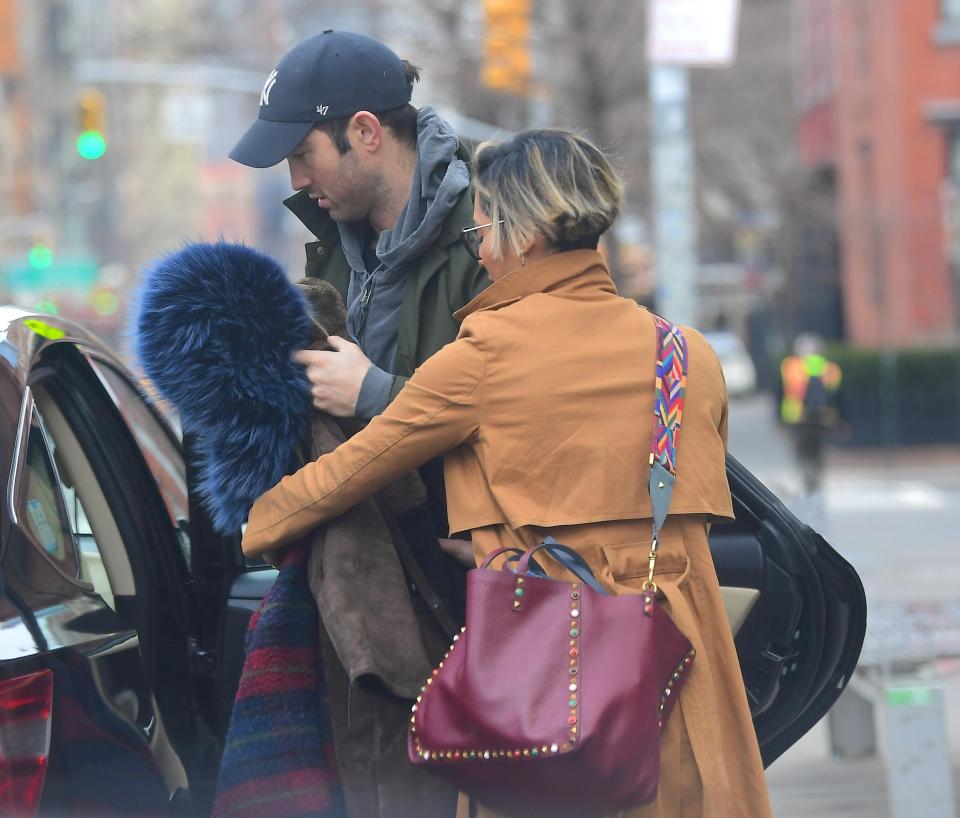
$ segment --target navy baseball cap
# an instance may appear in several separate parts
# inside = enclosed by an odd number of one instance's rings
[[[407,82],[405,65],[392,50],[378,41],[364,35],[343,31],[327,30],[300,43],[288,52],[268,77],[261,92],[258,117],[228,155],[243,165],[261,168],[270,167],[284,160],[317,122],[351,116],[361,110],[377,113],[401,107],[411,100],[412,84]]]

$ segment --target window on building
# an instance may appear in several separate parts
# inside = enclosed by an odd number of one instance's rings
[[[952,26],[960,26],[960,0],[940,0],[940,15],[942,23]]]

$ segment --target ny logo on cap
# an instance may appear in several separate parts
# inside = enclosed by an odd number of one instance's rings
[[[261,93],[260,104],[262,106],[269,106],[269,97],[272,90],[277,81],[278,69],[274,69],[268,77],[264,85]]]

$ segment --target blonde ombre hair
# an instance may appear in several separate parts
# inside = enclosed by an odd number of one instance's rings
[[[537,235],[542,235],[551,249],[557,251],[597,247],[598,239],[614,222],[620,211],[623,195],[622,181],[601,151],[589,141],[561,128],[523,131],[503,143],[485,142],[475,152],[473,182],[478,204],[494,224],[484,239],[493,258],[502,258],[505,243],[520,256]]]

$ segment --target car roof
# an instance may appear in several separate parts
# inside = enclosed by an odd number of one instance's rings
[[[123,372],[127,372],[126,367],[106,345],[92,333],[77,324],[62,317],[29,310],[14,306],[0,305],[0,461],[7,467],[12,454],[18,429],[23,397],[36,358],[44,350],[55,344],[67,344],[79,347],[109,362]]]
[[[37,312],[14,306],[0,306],[0,375],[6,383],[3,388],[14,384],[22,388],[26,386],[33,361],[42,350],[55,343],[70,343],[78,345],[107,359],[126,372],[126,368],[113,352],[95,335],[81,326],[60,316]]]

